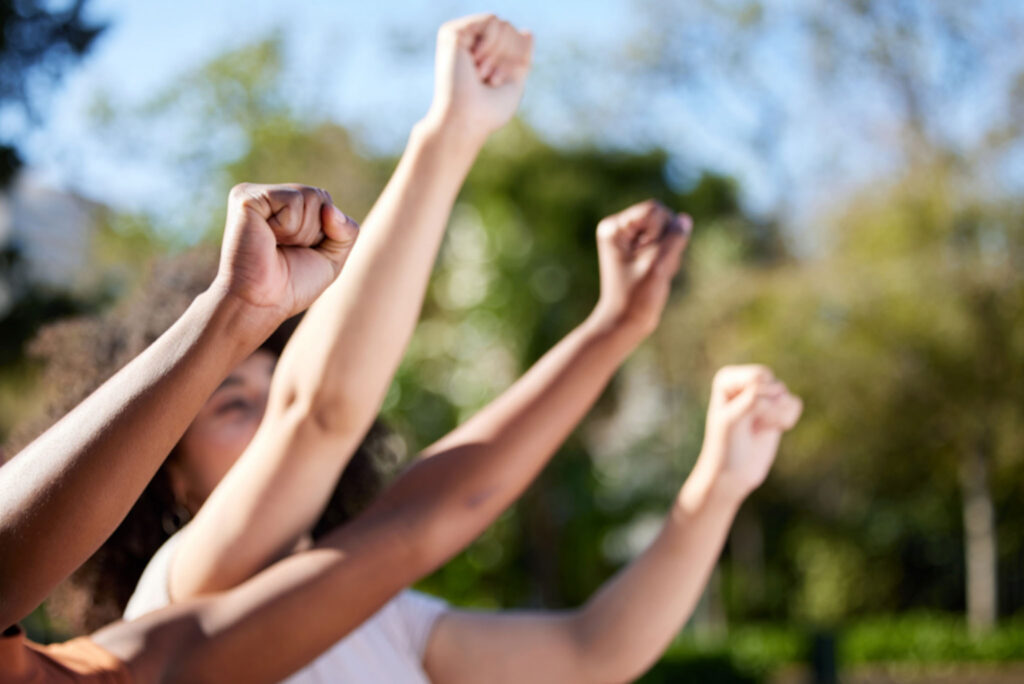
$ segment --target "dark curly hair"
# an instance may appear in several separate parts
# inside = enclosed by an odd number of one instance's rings
[[[209,285],[216,270],[216,254],[202,248],[154,263],[143,285],[130,297],[107,313],[62,321],[43,328],[31,344],[28,352],[44,364],[41,381],[46,389],[46,410],[34,421],[18,429],[12,437],[8,453],[13,453],[60,418],[160,336],[184,311],[192,300]],[[161,467],[115,532],[48,603],[50,612],[73,633],[90,632],[119,618],[143,570],[158,548],[188,521],[174,496],[165,467]],[[313,534],[316,538],[358,514],[378,494],[398,464],[401,441],[380,423],[375,421],[345,469]],[[261,347],[279,355],[301,317],[294,317],[279,328]]]

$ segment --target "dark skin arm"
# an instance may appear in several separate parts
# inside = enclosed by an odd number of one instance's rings
[[[325,191],[301,186],[239,186],[232,191],[220,265],[213,284],[161,338],[0,469],[0,626],[10,626],[32,611],[54,587],[90,556],[115,529],[209,395],[237,363],[244,359],[288,316],[306,307],[336,276],[355,239],[357,226],[333,208]]]

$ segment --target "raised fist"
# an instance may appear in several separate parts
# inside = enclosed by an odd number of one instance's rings
[[[692,220],[685,214],[674,214],[658,202],[648,200],[602,220],[597,229],[601,290],[597,311],[616,325],[625,325],[645,336],[656,329],[669,294],[671,281],[679,267],[682,254],[688,242],[692,227]]]
[[[430,114],[445,125],[455,126],[460,133],[482,141],[488,135],[508,122],[514,113],[521,99],[532,56],[532,35],[526,31],[520,32],[510,24],[491,15],[474,15],[444,23],[438,33],[435,72],[435,92]]]
[[[774,460],[782,433],[794,427],[802,412],[802,401],[788,391],[785,385],[774,377],[769,368],[759,365],[728,366],[718,371],[713,382],[704,442],[696,470],[704,470],[703,475],[737,496],[744,497],[763,483]]]
[[[358,235],[358,225],[334,206],[328,193],[320,189],[296,184],[264,185],[246,183],[235,186],[229,194],[227,218],[216,282],[228,293],[283,320],[308,307],[339,273]]]

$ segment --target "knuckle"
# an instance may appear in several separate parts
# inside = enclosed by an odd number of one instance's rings
[[[251,197],[251,183],[243,182],[234,185],[229,192],[229,201],[234,202],[242,202]]]
[[[323,190],[313,186],[301,186],[300,194],[303,200],[308,203],[314,203],[323,197]]]
[[[614,235],[618,228],[618,222],[612,217],[607,217],[599,222],[596,229],[596,233],[599,238],[607,238]]]

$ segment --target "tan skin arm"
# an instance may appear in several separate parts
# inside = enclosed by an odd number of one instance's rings
[[[216,385],[284,319],[307,305],[337,275],[354,240],[357,227],[333,209],[325,192],[300,186],[240,186],[232,192],[220,266],[214,283],[161,338],[0,469],[0,626],[12,625],[31,611],[113,531]]]
[[[485,680],[497,684],[528,681],[540,684],[547,682],[613,683],[635,680],[654,663],[692,613],[718,557],[735,514],[745,497],[764,480],[775,455],[781,434],[794,426],[803,407],[763,366],[726,367],[715,377],[705,441],[697,466],[681,490],[657,538],[650,547],[577,611],[492,614],[453,611],[442,616],[434,629],[425,654],[425,666],[433,682],[448,684]]]
[[[529,65],[532,41],[528,35],[487,14],[448,22],[438,32],[436,88],[430,112],[415,128],[397,169],[363,225],[361,237],[342,274],[310,310],[285,349],[273,376],[267,411],[252,442],[189,525],[171,563],[169,594],[174,601],[235,586],[289,551],[320,515],[341,473],[377,413],[418,318],[431,270],[458,190],[487,136],[511,118],[522,94]]]
[[[95,635],[97,642],[128,662],[140,678],[151,678],[175,665],[170,681],[276,681],[305,665],[366,619],[403,588],[424,576],[462,549],[519,496],[600,393],[617,366],[658,322],[685,243],[689,224],[654,203],[644,203],[603,222],[599,234],[603,291],[595,312],[498,399],[465,424],[425,452],[425,458],[401,475],[361,517],[323,539],[314,550],[290,556],[225,594],[166,609],[127,624],[117,625]],[[164,649],[142,647],[159,643],[171,644]]]

